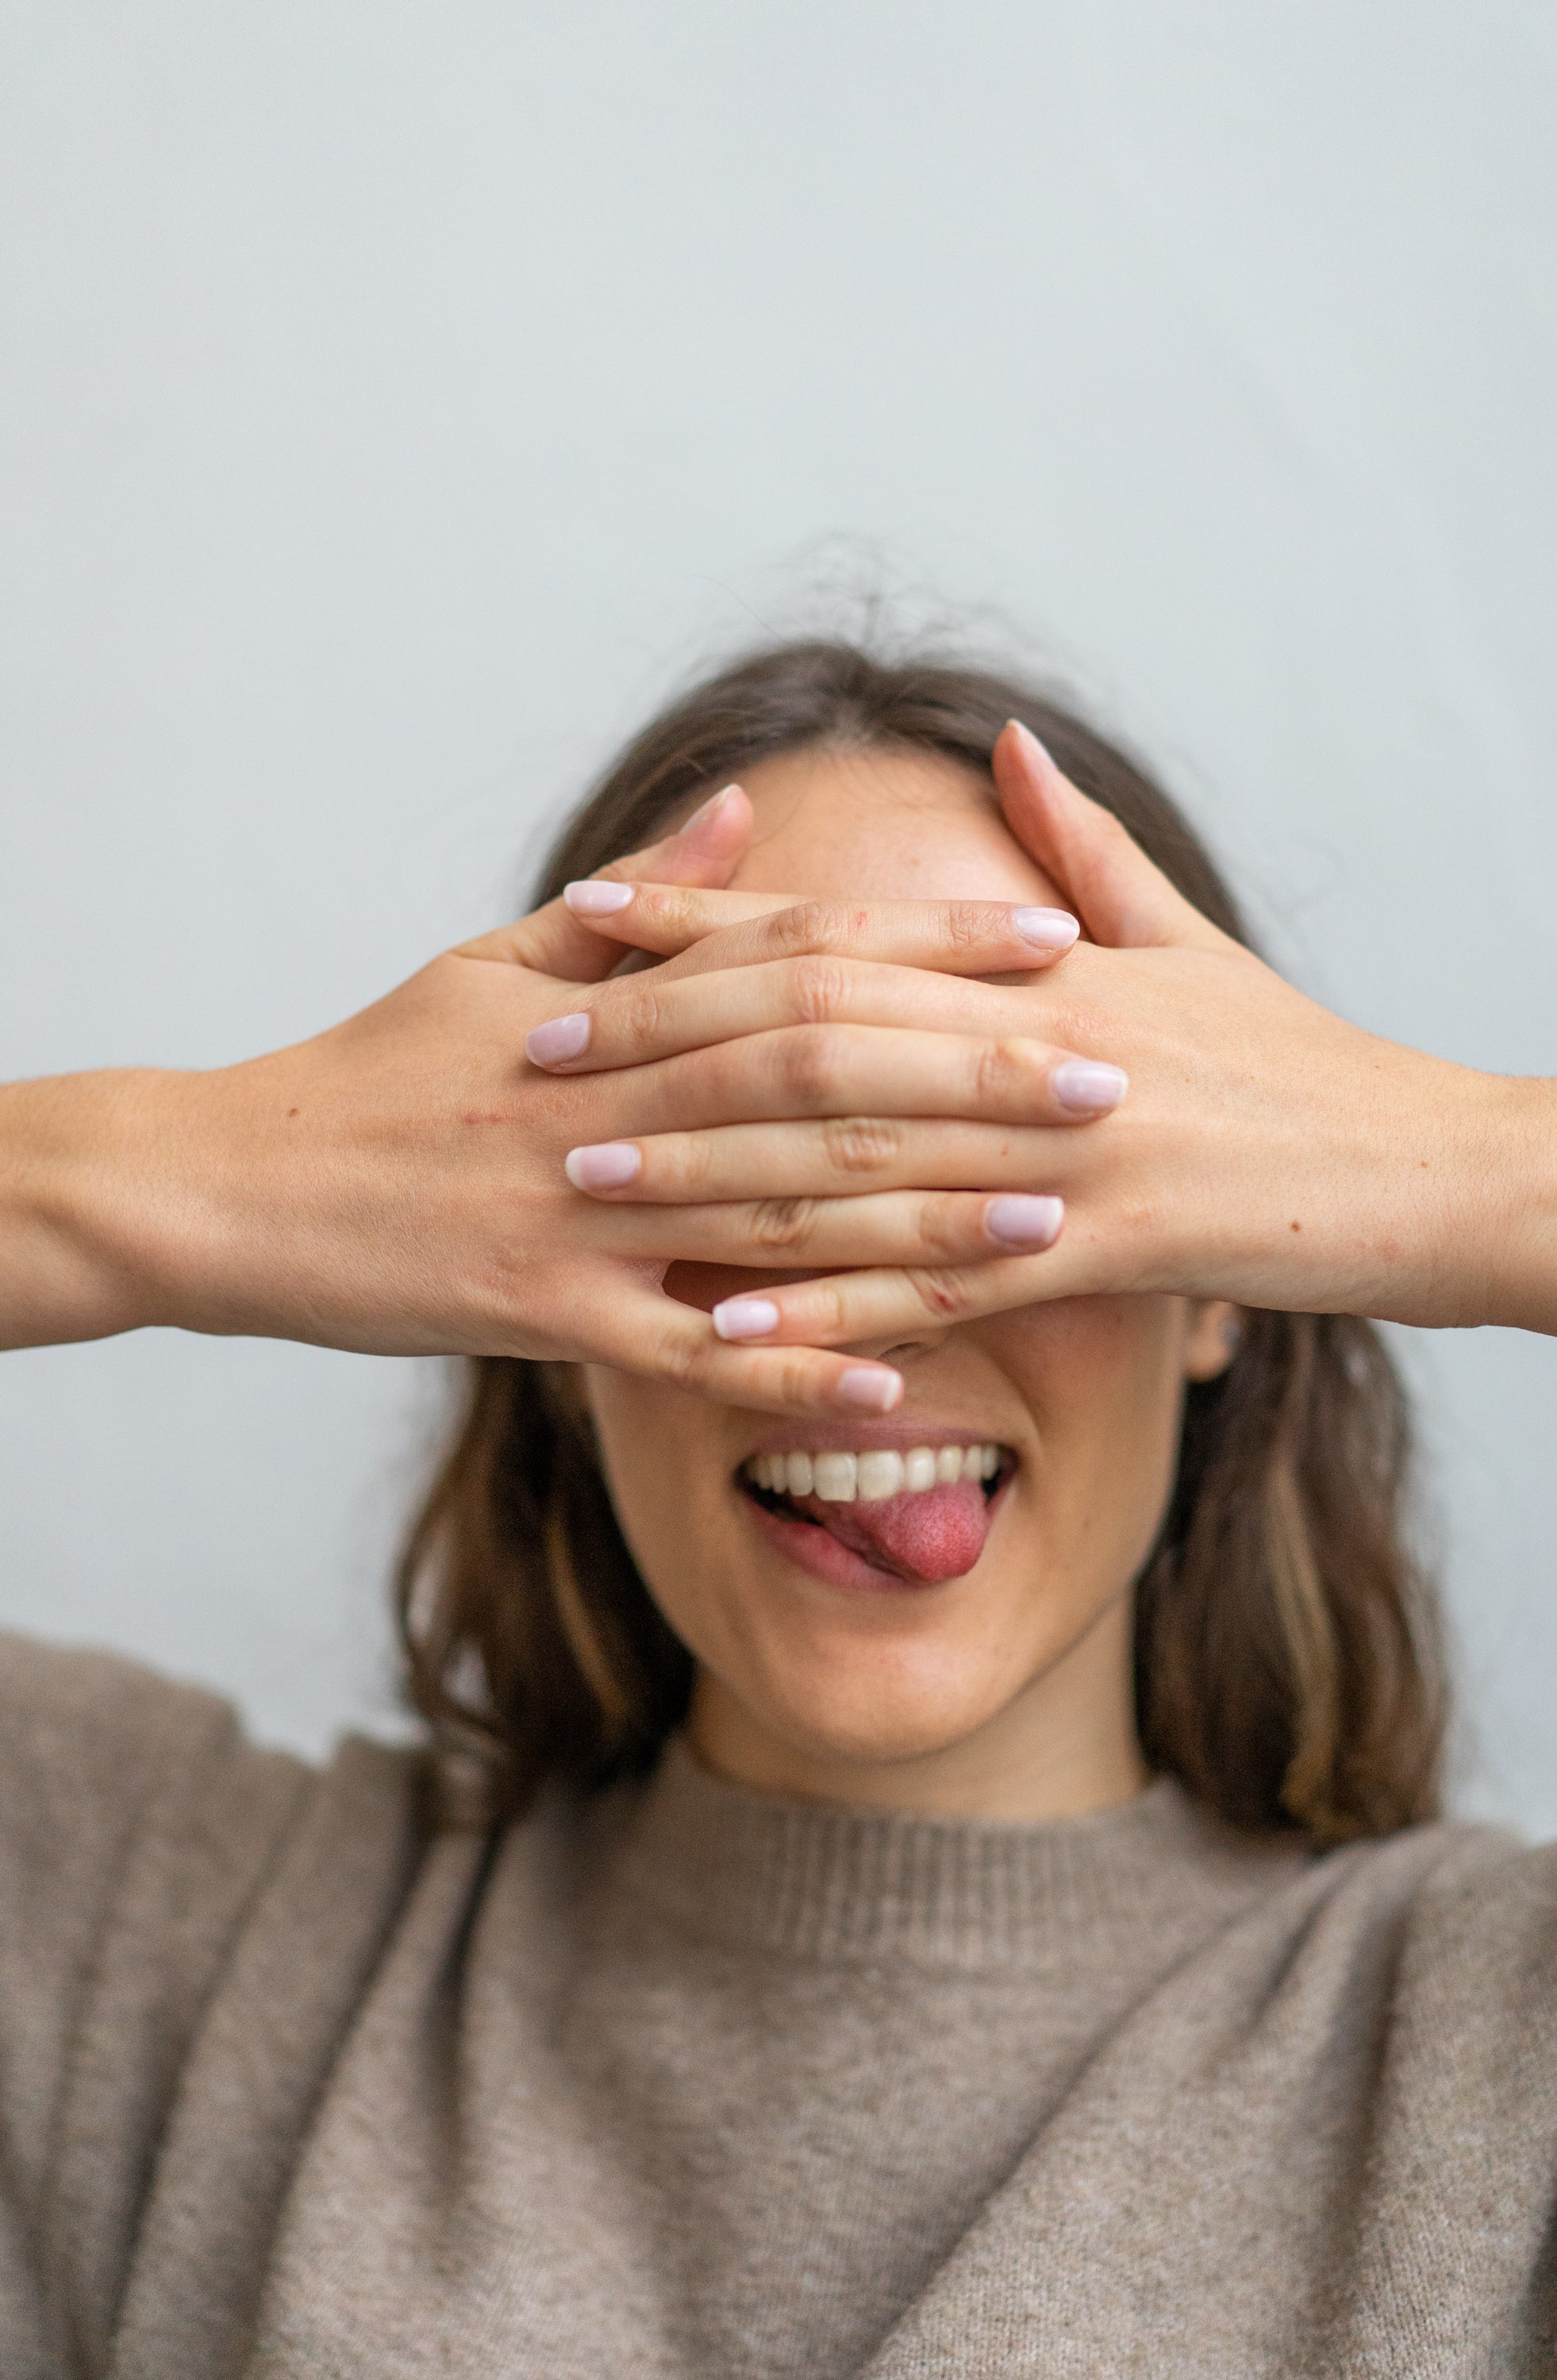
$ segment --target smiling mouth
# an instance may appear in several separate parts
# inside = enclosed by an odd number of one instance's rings
[[[768,1532],[800,1566],[836,1584],[862,1585],[930,1585],[964,1575],[975,1566],[983,1550],[998,1502],[1015,1474],[1017,1460],[1011,1450],[985,1440],[893,1449],[770,1451],[750,1458],[736,1475],[743,1494],[764,1516]]]

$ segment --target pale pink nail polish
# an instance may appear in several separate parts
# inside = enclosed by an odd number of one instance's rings
[[[836,1391],[839,1402],[882,1413],[893,1410],[900,1402],[906,1387],[901,1376],[881,1368],[856,1366],[845,1370],[838,1380]]]
[[[609,1143],[583,1146],[569,1151],[565,1160],[565,1172],[569,1182],[582,1191],[600,1191],[622,1187],[635,1180],[642,1169],[641,1152],[631,1144]]]
[[[1056,1196],[1008,1193],[991,1199],[984,1214],[985,1228],[991,1238],[1011,1246],[1030,1250],[1045,1249],[1057,1238],[1064,1220],[1064,1203]]]
[[[1053,768],[1057,766],[1048,750],[1032,729],[1020,720],[1014,720],[1009,722],[1035,751],[1047,766]]]
[[[625,908],[633,898],[634,886],[609,880],[580,880],[565,885],[563,897],[566,905],[575,913],[582,917],[613,915]]]
[[[576,1012],[542,1023],[527,1034],[525,1045],[527,1055],[536,1065],[552,1066],[578,1057],[587,1049],[590,1038],[591,1019],[587,1013]]]
[[[1054,1067],[1049,1080],[1057,1104],[1076,1114],[1096,1115],[1107,1112],[1118,1105],[1128,1088],[1128,1078],[1123,1070],[1111,1064],[1070,1059]]]
[[[777,1328],[781,1318],[777,1305],[768,1299],[737,1296],[725,1300],[712,1308],[711,1318],[717,1334],[725,1341],[741,1341],[769,1335]]]
[[[710,819],[724,806],[736,788],[732,783],[712,795],[692,813],[679,832],[686,834]]]
[[[1079,938],[1079,922],[1073,915],[1057,909],[1033,906],[1013,909],[1012,923],[1019,936],[1036,948],[1047,951],[1063,951],[1070,948]]]

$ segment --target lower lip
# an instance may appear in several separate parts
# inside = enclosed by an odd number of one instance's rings
[[[762,1535],[788,1561],[828,1585],[847,1590],[880,1595],[921,1596],[961,1584],[972,1572],[950,1580],[916,1580],[879,1569],[842,1543],[821,1524],[789,1518],[737,1490]],[[999,1503],[1009,1482],[1000,1481],[993,1501]]]

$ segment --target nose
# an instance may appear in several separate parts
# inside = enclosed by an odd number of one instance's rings
[[[938,1326],[927,1322],[921,1329],[915,1330],[909,1336],[892,1339],[882,1336],[853,1342],[844,1352],[870,1360],[883,1362],[898,1366],[911,1363],[935,1352],[943,1347],[952,1325]]]

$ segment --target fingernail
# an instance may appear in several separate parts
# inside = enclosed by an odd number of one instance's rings
[[[1016,932],[1033,946],[1049,951],[1062,951],[1069,948],[1079,938],[1079,920],[1063,910],[1042,907],[1019,907],[1012,911],[1012,921]]]
[[[858,1366],[846,1368],[838,1380],[836,1393],[840,1402],[883,1413],[893,1410],[901,1401],[905,1386],[902,1376],[883,1368]]]
[[[1129,1079],[1124,1071],[1111,1064],[1069,1059],[1054,1067],[1050,1077],[1051,1088],[1059,1106],[1077,1114],[1101,1114],[1116,1107],[1125,1095]]]
[[[588,1013],[577,1012],[549,1020],[531,1029],[525,1040],[526,1053],[533,1063],[543,1066],[557,1064],[578,1056],[588,1048],[591,1030],[591,1020]]]
[[[985,1229],[991,1237],[1004,1244],[1028,1249],[1045,1249],[1057,1238],[1064,1220],[1064,1203],[1058,1196],[1009,1194],[991,1198],[984,1213]]]
[[[1019,735],[1027,741],[1047,765],[1052,768],[1057,766],[1049,751],[1030,727],[1023,721],[1013,719],[1009,723],[1016,728]]]
[[[641,1170],[642,1160],[639,1150],[631,1144],[609,1143],[583,1146],[569,1151],[565,1160],[565,1172],[569,1182],[578,1189],[592,1191],[622,1187],[634,1180]]]
[[[717,1334],[728,1342],[768,1336],[777,1328],[781,1318],[777,1305],[768,1299],[737,1296],[725,1300],[712,1308],[711,1318]]]
[[[709,796],[692,814],[679,832],[684,835],[710,819],[727,803],[730,796],[737,788],[732,783]]]
[[[603,916],[619,912],[632,900],[634,889],[630,884],[606,880],[581,880],[565,885],[563,897],[566,905],[579,916]]]

